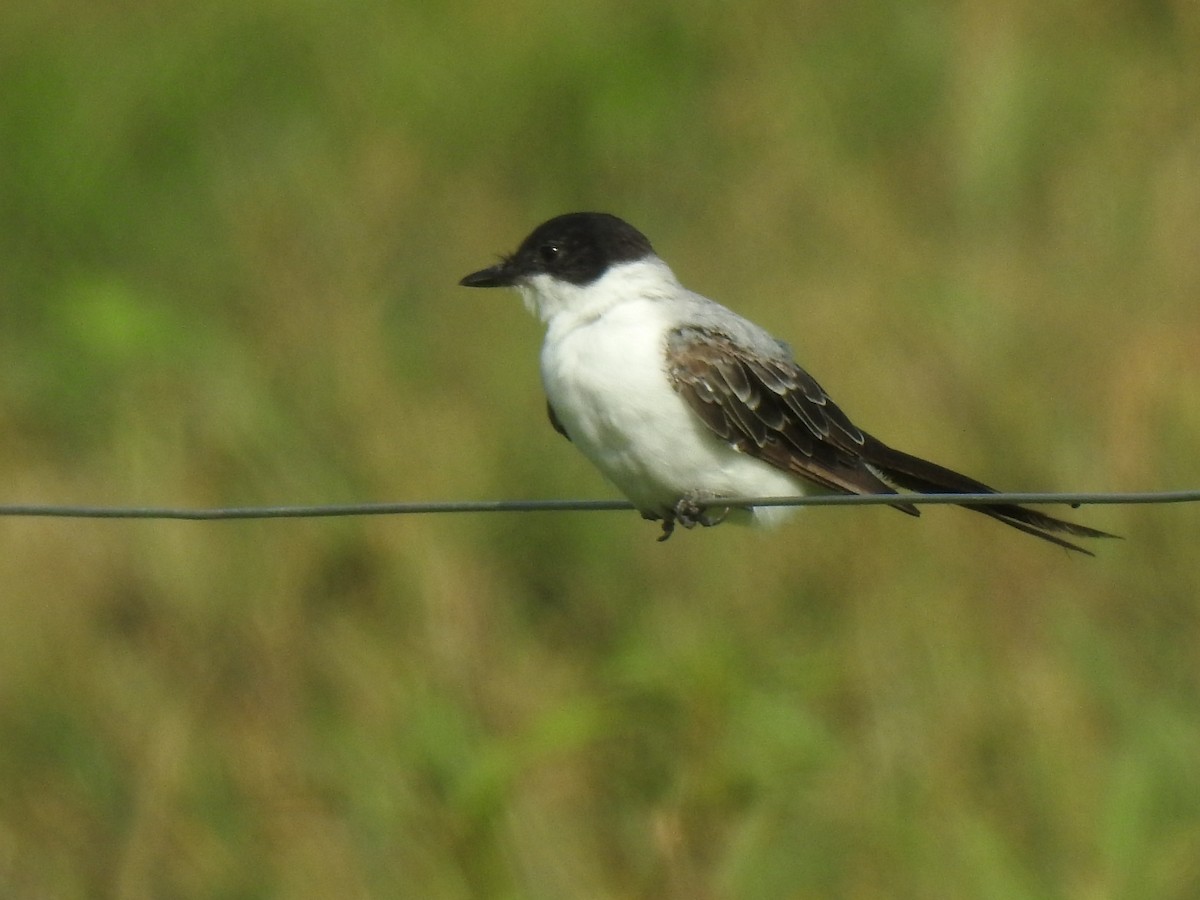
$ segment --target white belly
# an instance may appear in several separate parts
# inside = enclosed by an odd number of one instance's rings
[[[655,327],[659,309],[651,300],[624,303],[589,323],[577,325],[565,333],[548,332],[541,359],[543,383],[550,403],[574,445],[643,512],[663,517],[685,496],[697,497],[798,495],[812,490],[810,484],[736,450],[713,434],[671,386],[665,368],[665,327]],[[787,513],[781,507],[755,509],[756,520],[777,520]]]

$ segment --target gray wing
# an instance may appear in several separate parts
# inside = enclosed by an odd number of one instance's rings
[[[847,418],[812,377],[783,354],[767,356],[741,346],[718,329],[685,325],[669,332],[667,340],[667,371],[675,389],[712,432],[741,452],[837,492],[860,494],[896,494],[895,490],[874,473],[862,456],[870,439]],[[920,515],[914,505],[900,502],[892,505],[913,515]]]

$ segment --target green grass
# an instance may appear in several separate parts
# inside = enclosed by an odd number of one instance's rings
[[[877,4],[868,9],[766,3],[425,6],[259,2],[114,7],[69,1],[6,4],[0,33],[0,502],[210,505],[612,495],[581,457],[545,423],[535,361],[540,332],[515,299],[455,287],[548,216],[574,209],[610,209],[644,229],[687,284],[734,307],[783,336],[850,414],[882,438],[1010,489],[1136,490],[1200,485],[1200,131],[1200,25],[1187,5]],[[883,509],[809,510],[773,534],[724,527],[656,543],[654,526],[622,512],[245,523],[0,521],[0,887],[3,897],[827,898],[1193,898],[1200,890],[1200,516],[1183,506],[1085,508],[1077,519],[1126,536],[1082,560],[960,510],[930,508],[919,522]]]

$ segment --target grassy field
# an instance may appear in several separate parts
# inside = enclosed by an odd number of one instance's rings
[[[376,0],[113,4],[11,0],[0,24],[0,503],[235,504],[613,496],[582,458],[546,425],[535,363],[541,330],[514,297],[455,286],[554,213],[611,210],[644,229],[688,285],[730,305],[784,337],[851,416],[884,439],[1012,490],[1150,490],[1200,485],[1200,13],[1189,3],[793,3],[395,4]],[[1076,519],[1126,537],[1079,558],[958,509],[929,508],[919,522],[885,509],[809,510],[775,533],[720,527],[663,543],[631,512],[197,523],[0,519],[0,896],[15,898],[1072,898],[1197,898],[1200,884],[1200,510],[1185,505],[1082,508]]]

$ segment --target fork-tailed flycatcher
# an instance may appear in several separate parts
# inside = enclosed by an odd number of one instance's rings
[[[648,519],[661,521],[664,541],[676,526],[714,525],[727,517],[774,523],[788,513],[784,507],[723,510],[721,498],[790,496],[818,493],[897,494],[897,488],[930,493],[996,493],[987,484],[890,447],[854,425],[812,377],[794,361],[789,346],[731,310],[683,287],[641,232],[614,215],[584,212],[558,216],[537,227],[510,257],[460,280],[465,287],[514,287],[546,326],[540,366],[551,421]],[[1113,536],[1014,504],[971,505],[967,507],[1070,550],[1089,552],[1058,535],[1095,539]],[[893,506],[915,517],[920,511],[899,495]]]

